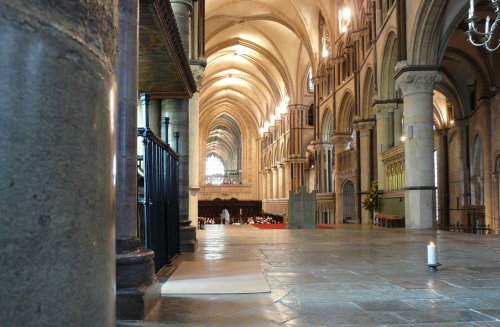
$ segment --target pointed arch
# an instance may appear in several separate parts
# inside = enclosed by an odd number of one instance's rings
[[[361,111],[361,116],[363,119],[370,118],[374,116],[373,110],[371,110],[372,101],[375,93],[374,82],[373,70],[369,67],[366,72],[365,76],[363,92],[362,106]]]
[[[336,132],[341,133],[352,133],[352,124],[354,117],[355,112],[354,111],[354,95],[350,92],[346,92],[343,97],[339,109],[339,116],[338,121],[337,128]]]
[[[395,99],[396,97],[395,71],[397,60],[397,41],[396,32],[392,31],[388,33],[383,52],[384,54],[383,60],[381,68],[381,72],[380,76],[385,76],[384,80],[380,81],[379,96],[380,99]]]

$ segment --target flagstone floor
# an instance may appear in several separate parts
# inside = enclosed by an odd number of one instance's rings
[[[286,326],[452,326],[500,326],[500,235],[478,235],[450,232],[378,228],[373,226],[345,225],[332,229],[300,230],[260,230],[248,225],[213,225],[198,231],[199,246],[195,253],[185,254],[176,259],[176,263],[185,260],[218,260],[229,261],[258,260],[272,293],[258,294],[203,295],[165,296],[144,322],[119,322],[117,326],[255,326],[259,327]],[[429,271],[426,265],[428,241],[437,242],[439,271]]]

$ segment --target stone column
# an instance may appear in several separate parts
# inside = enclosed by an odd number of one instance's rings
[[[374,110],[375,108],[376,119],[377,141],[377,149],[376,153],[377,157],[377,167],[378,189],[383,191],[385,188],[385,169],[381,154],[389,148],[390,141],[389,138],[389,128],[393,129],[389,125],[389,118],[388,111],[390,106],[386,104],[376,104]]]
[[[137,112],[138,68],[138,0],[119,0],[118,56],[116,74],[118,85],[117,99],[118,99],[116,164],[116,289],[117,319],[142,319],[160,298],[159,289],[155,284],[156,280],[153,261],[154,251],[143,248],[137,234]]]
[[[272,188],[273,184],[273,176],[272,171],[270,168],[266,168],[266,174],[267,188],[266,192],[267,196],[267,199],[272,199],[273,197],[273,192]]]
[[[342,191],[342,186],[339,180],[339,168],[338,157],[341,153],[345,151],[345,146],[347,142],[351,140],[351,134],[336,134],[332,137],[332,141],[334,148],[334,155],[335,159],[334,174],[336,182],[334,191],[336,195],[335,198],[336,205],[335,206],[335,217],[336,223],[341,224],[343,223],[342,216],[342,195],[341,197]]]
[[[292,188],[291,183],[292,182],[291,177],[291,166],[290,162],[286,162],[284,168],[284,198],[288,198],[289,192]]]
[[[189,219],[194,227],[197,225],[198,213],[198,193],[200,189],[199,176],[200,157],[199,134],[199,92],[194,93],[189,102],[189,137],[190,139],[189,148]],[[197,65],[190,65],[197,84],[197,89],[201,89],[201,81],[204,70],[204,63]]]
[[[298,192],[301,185],[304,185],[304,173],[303,169],[305,159],[303,158],[295,158],[291,160],[291,164],[292,188],[294,192]]]
[[[267,199],[267,174],[266,170],[262,170],[262,174],[261,172],[262,178],[262,199]]]
[[[189,220],[189,142],[191,141],[189,135],[189,99],[169,99],[167,100],[162,100],[162,117],[170,117],[169,139],[173,145],[174,135],[177,131],[179,134],[179,183],[179,220],[184,221]],[[190,33],[190,18],[193,7],[192,0],[170,0],[183,45],[185,54],[189,57]]]
[[[170,0],[170,1],[174,14],[179,32],[186,55],[190,58],[190,44],[191,34],[190,25],[191,15],[193,8],[193,0]]]
[[[278,181],[279,187],[279,192],[278,197],[282,199],[286,197],[285,194],[285,171],[284,164],[280,164],[278,167],[278,177],[279,183]]]
[[[406,186],[405,195],[405,209],[406,227],[421,229],[433,228],[435,213],[433,209],[433,204],[435,188],[434,183],[434,168],[433,97],[433,89],[435,82],[441,78],[437,71],[418,71],[404,70],[399,76],[396,81],[403,92],[405,125],[405,175]],[[405,64],[400,62],[397,69],[406,68]]]
[[[356,124],[355,128],[360,131],[360,150],[359,148],[360,164],[359,170],[361,185],[361,202],[362,204],[366,196],[370,189],[372,181],[370,180],[370,176],[372,176],[371,167],[371,159],[370,152],[372,151],[370,147],[370,131],[375,127],[375,122],[371,121],[363,121]],[[362,209],[361,212],[361,223],[372,223],[372,214],[370,211]]]
[[[116,56],[117,6],[114,1],[74,1],[69,5],[54,6],[54,2],[40,1],[0,1],[0,70],[2,74],[0,85],[0,126],[2,133],[0,140],[0,231],[1,253],[0,257],[1,321],[2,326],[115,326],[115,191],[113,171],[116,137],[116,89],[114,66]]]
[[[332,188],[331,173],[331,164],[330,159],[333,146],[329,143],[319,143],[314,146],[316,154],[316,175],[319,193],[326,193],[331,192]]]
[[[273,199],[275,199],[279,198],[279,186],[278,171],[278,167],[274,167],[272,168],[273,182]]]

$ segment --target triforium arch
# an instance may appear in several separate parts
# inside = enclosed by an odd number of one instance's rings
[[[342,133],[347,134],[352,133],[352,124],[354,119],[355,113],[355,99],[353,95],[350,91],[346,91],[340,103],[338,114],[338,122],[336,130],[337,133]]]
[[[320,136],[320,140],[323,142],[330,142],[330,141],[335,129],[334,117],[333,112],[330,108],[326,107],[323,113],[323,115],[320,121],[321,121]]]

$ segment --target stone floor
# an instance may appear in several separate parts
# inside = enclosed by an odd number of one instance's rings
[[[263,272],[272,291],[266,294],[205,295],[165,297],[144,322],[121,322],[118,326],[328,326],[500,326],[500,235],[477,235],[449,232],[378,228],[371,226],[346,225],[333,229],[301,230],[260,230],[249,225],[243,226],[212,225],[198,232],[199,246],[195,253],[182,255],[176,260],[226,260],[231,261],[256,260],[260,262]],[[426,265],[426,246],[430,240],[438,243],[438,260],[442,265],[437,272],[429,271]]]

